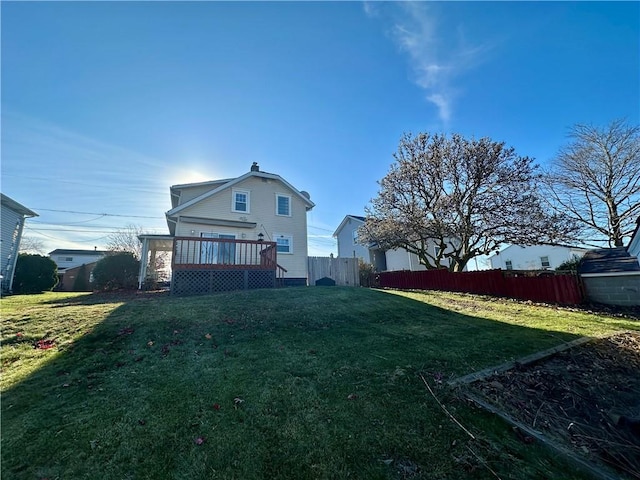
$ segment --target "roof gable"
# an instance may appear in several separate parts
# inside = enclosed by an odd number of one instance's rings
[[[309,198],[278,175],[257,171],[251,171],[243,175],[220,185],[217,184],[221,181],[205,182],[192,185],[199,185],[211,183],[212,189],[166,212],[167,217],[174,216],[187,208],[230,188],[251,177],[265,178],[279,181],[294,193],[298,197],[302,200],[308,210],[312,209],[315,205]],[[179,187],[186,188],[189,184],[185,185],[171,187],[172,190]]]
[[[337,228],[333,234],[334,237],[337,237],[339,233],[346,225],[350,219],[351,219],[355,220],[361,224],[364,224],[365,220],[365,217],[361,216],[350,215],[346,215],[345,217]]]

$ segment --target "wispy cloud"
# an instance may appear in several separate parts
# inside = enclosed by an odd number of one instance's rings
[[[452,118],[454,102],[461,89],[455,84],[460,76],[484,61],[488,48],[488,44],[470,45],[465,38],[463,26],[459,25],[452,29],[445,25],[435,6],[422,2],[387,3],[390,9],[383,16],[378,5],[365,3],[364,10],[367,15],[372,18],[384,17],[390,24],[388,31],[389,35],[402,51],[407,55],[412,72],[412,81],[425,91],[425,99],[436,106],[440,120],[447,125]]]

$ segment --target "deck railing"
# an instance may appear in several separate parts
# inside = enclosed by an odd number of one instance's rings
[[[172,264],[172,268],[185,270],[192,269],[215,269],[270,270],[283,269],[277,263],[277,246],[275,242],[218,238],[180,237],[175,237]]]

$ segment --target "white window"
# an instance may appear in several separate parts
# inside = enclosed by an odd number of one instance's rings
[[[280,194],[276,194],[276,214],[280,216],[291,216],[291,196],[287,195]]]
[[[506,260],[505,263],[506,270],[513,270],[512,260]]]
[[[354,229],[352,232],[353,245],[358,245],[358,229]]]
[[[277,244],[277,254],[293,254],[293,237],[290,235],[274,233],[274,238]]]
[[[542,269],[546,269],[550,268],[550,262],[548,256],[542,256],[543,257],[540,257]]]
[[[236,190],[234,189],[232,193],[232,212],[250,213],[250,192],[245,190]]]

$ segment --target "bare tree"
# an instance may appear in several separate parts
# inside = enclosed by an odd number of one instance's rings
[[[586,243],[599,246],[606,242],[610,246],[620,247],[624,245],[624,238],[630,236],[634,229],[636,220],[640,213],[640,127],[631,126],[622,120],[615,120],[604,128],[588,125],[577,125],[572,128],[569,135],[571,142],[559,151],[552,169],[545,176],[545,183],[548,188],[550,203],[557,212],[563,212],[580,223]]]
[[[129,224],[125,228],[119,229],[108,237],[107,250],[114,252],[127,252],[132,253],[136,260],[141,260],[142,252],[142,244],[138,237],[143,234],[146,233],[141,225]],[[167,267],[169,263],[169,252],[158,252],[153,259],[154,264],[150,267],[162,280],[166,275]]]
[[[20,253],[37,254],[41,255],[45,255],[45,247],[44,242],[40,239],[35,237],[27,236],[23,236],[20,241]]]
[[[142,245],[138,237],[140,235],[145,234],[144,230],[140,225],[128,224],[125,228],[119,229],[114,233],[110,234],[108,238],[107,250],[114,252],[127,252],[132,253],[137,260],[140,260],[142,252]]]
[[[407,133],[402,137],[390,171],[381,181],[378,195],[367,210],[367,217],[359,235],[363,242],[374,243],[383,249],[402,248],[417,255],[421,263],[428,268],[437,268],[447,262],[451,271],[462,271],[470,259],[494,251],[503,243],[536,244],[556,244],[568,239],[573,229],[570,222],[558,215],[546,215],[537,194],[537,171],[532,159],[516,155],[514,149],[486,138],[468,140],[459,135],[447,136],[439,134],[420,133],[416,136]],[[438,248],[428,248],[435,243]]]

